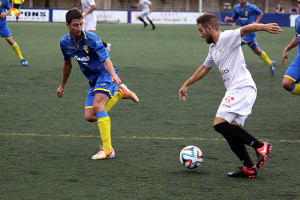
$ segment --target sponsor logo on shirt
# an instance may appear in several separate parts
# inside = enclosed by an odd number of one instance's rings
[[[229,73],[229,69],[227,68],[224,70],[220,70],[221,75],[223,75]]]
[[[83,57],[78,57],[76,54],[74,57],[77,61],[86,62],[90,61],[90,57],[89,56]]]
[[[72,46],[70,47],[68,48],[70,49],[74,49],[76,48]]]

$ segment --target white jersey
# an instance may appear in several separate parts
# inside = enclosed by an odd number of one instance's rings
[[[218,40],[217,44],[211,44],[208,55],[204,63],[205,67],[210,67],[217,66],[220,72],[223,79],[226,90],[242,88],[248,86],[253,87],[256,91],[256,86],[254,82],[250,73],[247,68],[241,46],[242,39],[241,37],[240,28],[235,30],[228,30],[221,33]]]
[[[141,5],[143,11],[148,11],[149,13],[150,9],[149,6],[151,3],[151,1],[147,0],[140,0],[139,4]]]
[[[94,0],[81,0],[81,4],[83,9],[83,14],[87,13],[93,5],[96,5]],[[86,16],[86,19],[89,20],[97,20],[96,16],[94,12],[92,12]]]

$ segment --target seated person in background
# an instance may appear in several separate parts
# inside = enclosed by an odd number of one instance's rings
[[[289,11],[290,14],[298,14],[299,12],[298,13],[298,9],[295,5],[294,7],[291,7]]]
[[[284,8],[281,4],[282,3],[278,3],[276,7],[276,12],[277,14],[281,14],[285,13]]]

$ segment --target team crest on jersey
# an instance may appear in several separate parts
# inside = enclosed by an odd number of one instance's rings
[[[88,45],[84,45],[84,49],[87,54],[89,53],[89,49]]]
[[[219,52],[222,53],[222,49],[220,47]]]
[[[105,86],[107,84],[100,84],[100,86]]]

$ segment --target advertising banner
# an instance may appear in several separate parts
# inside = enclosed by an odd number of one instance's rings
[[[198,12],[152,12],[151,14],[151,18],[154,24],[166,24],[189,25],[193,25],[197,24],[196,21],[196,20],[200,15],[200,13]],[[141,23],[137,18],[139,11],[132,11],[131,14],[131,22],[132,24],[136,24]]]
[[[49,22],[49,9],[26,9],[21,8],[20,10],[19,21],[23,21],[38,22]],[[16,21],[16,17],[11,15],[10,15],[6,17],[7,22],[8,21]]]
[[[94,12],[97,18],[98,23],[99,22],[106,23],[127,23],[128,21],[128,12],[126,11],[109,11],[99,10],[95,10]],[[59,10],[55,9],[53,10],[53,14],[52,21],[55,22],[65,22],[65,15],[68,10]]]

